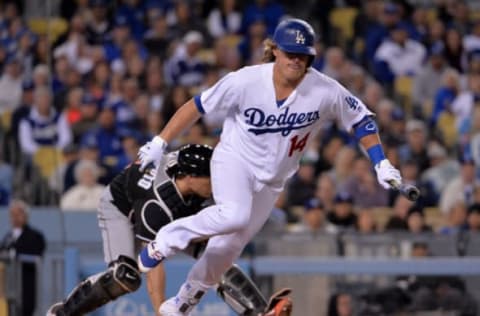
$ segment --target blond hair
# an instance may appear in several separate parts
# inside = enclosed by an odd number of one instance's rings
[[[264,52],[262,60],[262,62],[266,63],[273,62],[275,59],[275,57],[273,53],[273,49],[277,48],[277,46],[273,40],[269,39],[265,39],[263,43],[264,47]]]

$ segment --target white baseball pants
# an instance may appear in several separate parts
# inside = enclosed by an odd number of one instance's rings
[[[154,246],[160,253],[166,257],[186,248],[191,241],[210,239],[203,254],[194,265],[189,273],[188,280],[191,284],[196,284],[200,287],[206,289],[213,286],[220,281],[221,276],[240,255],[244,247],[266,222],[280,191],[257,181],[254,175],[240,158],[235,154],[222,151],[217,148],[214,153],[211,164],[212,189],[216,204],[206,208],[195,215],[177,220],[165,226],[157,233]]]

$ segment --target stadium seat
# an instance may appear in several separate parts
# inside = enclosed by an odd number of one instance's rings
[[[62,162],[62,155],[60,150],[52,146],[41,146],[33,156],[33,160],[35,165],[39,170],[42,176],[46,178],[50,177],[56,169]]]
[[[372,210],[375,221],[377,225],[377,230],[379,231],[383,231],[392,213],[391,209],[382,207],[378,207],[373,209]]]
[[[480,20],[480,10],[478,9],[476,10],[470,10],[470,13],[469,13],[471,21],[475,21]]]
[[[8,315],[7,303],[4,297],[0,297],[0,315]]]
[[[4,111],[0,116],[0,126],[1,126],[3,131],[7,131],[9,130],[11,126],[11,122],[12,112],[10,111]]]
[[[442,213],[440,213],[439,209],[436,207],[430,207],[424,209],[425,219],[426,224],[432,227],[433,231],[437,231],[446,224],[445,219],[445,218]]]
[[[329,21],[339,34],[340,43],[343,47],[347,42],[353,38],[354,32],[354,21],[358,13],[358,9],[351,7],[344,7],[340,8],[336,8],[332,10],[329,17]]]
[[[406,76],[399,76],[395,78],[394,85],[394,94],[395,96],[401,104],[408,116],[412,115],[412,99],[413,81],[412,77]]]
[[[432,8],[427,9],[427,20],[430,24],[431,23],[438,19],[436,18],[438,17],[437,8],[436,7]]]
[[[39,35],[48,35],[50,42],[54,42],[59,36],[65,33],[68,29],[68,23],[65,19],[56,17],[57,18],[32,18],[27,21],[28,27],[35,33]]]
[[[242,37],[238,35],[228,35],[223,38],[229,47],[233,47],[234,48],[238,47],[238,46],[242,39]]]
[[[458,134],[456,126],[456,118],[454,114],[448,112],[444,112],[440,114],[437,123],[437,129],[443,140],[445,144],[448,148],[454,148],[457,143]]]

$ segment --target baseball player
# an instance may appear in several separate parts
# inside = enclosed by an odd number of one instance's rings
[[[167,145],[204,114],[222,110],[227,112],[220,140],[214,151],[211,162],[211,176],[213,196],[216,203],[191,216],[180,219],[161,228],[152,242],[140,252],[138,259],[140,271],[146,272],[158,265],[162,260],[187,247],[192,240],[210,239],[206,249],[191,269],[184,284],[180,288],[176,296],[169,299],[162,304],[159,311],[162,316],[188,315],[207,290],[220,281],[222,275],[239,256],[243,248],[265,223],[284,184],[296,171],[303,152],[318,130],[336,120],[347,130],[351,132],[367,152],[376,171],[378,181],[385,188],[389,188],[389,181],[401,182],[401,175],[386,158],[381,145],[373,113],[368,110],[364,104],[336,81],[310,67],[316,53],[314,46],[315,36],[313,29],[307,22],[297,19],[286,19],[277,26],[272,39],[265,42],[265,64],[248,66],[226,75],[213,86],[185,103],[174,115],[160,134],[140,148],[139,154],[142,169],[152,163],[157,164],[163,160]]]
[[[202,208],[202,204],[211,196],[210,171],[210,160],[212,153],[212,148],[206,145],[196,145],[190,144],[182,147],[176,152],[171,153],[159,167],[140,172],[138,163],[132,164],[115,177],[103,192],[98,209],[99,225],[102,233],[105,262],[109,265],[106,271],[90,277],[79,284],[63,302],[55,304],[48,310],[47,315],[77,316],[90,312],[118,297],[138,289],[141,283],[141,278],[135,258],[135,238],[145,243],[153,240],[157,231],[166,224],[179,218],[194,214]],[[157,309],[164,300],[164,267],[160,265],[147,274],[147,285],[152,305]],[[189,253],[195,256],[198,249],[197,244],[189,249]]]

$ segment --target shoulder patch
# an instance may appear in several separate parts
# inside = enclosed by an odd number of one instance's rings
[[[359,107],[359,102],[355,97],[351,96],[347,96],[346,98],[345,96],[345,101],[347,105],[351,111],[356,111]]]

